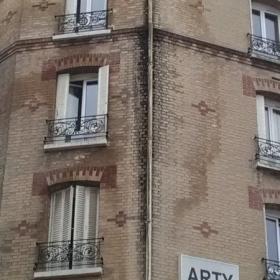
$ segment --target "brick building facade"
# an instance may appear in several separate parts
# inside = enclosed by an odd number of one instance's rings
[[[146,228],[147,223],[146,208],[148,114],[148,56],[147,1],[103,0],[96,1],[56,0],[0,0],[0,233],[0,280],[12,280],[73,278],[123,280],[145,278]],[[280,101],[279,34],[280,3],[275,0],[237,0],[233,1],[211,0],[154,0],[153,73],[153,132],[152,279],[221,280],[226,274],[182,273],[179,259],[184,255],[235,265],[239,271],[231,280],[279,279],[280,243],[279,232],[280,210],[279,163],[280,143]]]

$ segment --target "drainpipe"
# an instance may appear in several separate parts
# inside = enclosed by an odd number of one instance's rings
[[[147,176],[146,197],[147,195],[146,208],[147,206],[146,213],[147,217],[146,218],[146,275],[145,280],[151,280],[152,254],[152,176],[152,166],[153,140],[153,0],[148,0],[148,136],[147,159]]]

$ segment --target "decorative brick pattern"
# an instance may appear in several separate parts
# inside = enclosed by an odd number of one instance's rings
[[[259,188],[250,186],[248,187],[249,203],[249,207],[253,209],[260,210],[262,210],[265,203],[271,204],[280,205],[280,190],[278,189],[273,189]]]
[[[34,112],[40,108],[40,106],[44,105],[48,105],[47,104],[46,102],[41,102],[35,97],[32,98],[32,99],[25,101],[24,106],[25,107],[30,108],[28,109],[32,112]]]
[[[17,11],[9,11],[5,18],[2,20],[2,23],[8,24],[12,21],[13,17],[17,14]]]
[[[100,187],[105,188],[112,188],[116,187],[116,182],[117,170],[116,166],[99,167],[81,166],[76,167],[59,169],[44,173],[43,172],[39,173],[35,173],[33,176],[33,184],[32,195],[46,195],[48,192],[48,187],[59,184],[64,183],[75,181],[82,181],[95,182],[100,183]]]
[[[118,227],[122,227],[126,224],[128,220],[135,220],[138,218],[135,216],[129,216],[123,211],[119,211],[114,218],[110,218],[106,220],[109,222],[115,222]]]
[[[211,228],[212,227],[208,224],[209,223],[204,221],[203,223],[198,226],[193,226],[194,229],[200,231],[200,232],[203,236],[203,237],[207,238],[210,237],[211,234],[218,234],[218,231]]]
[[[195,8],[197,10],[201,13],[205,12],[203,11],[208,11],[208,12],[212,11],[210,9],[206,9],[204,4],[203,2],[205,1],[201,0],[199,0],[194,4],[192,4],[188,5],[192,8]]]
[[[245,75],[244,74],[242,78],[243,80],[243,94],[247,96],[255,97],[256,96],[256,92],[269,93],[273,93],[280,94],[280,82],[272,79],[262,78],[253,78],[249,76]]]
[[[43,0],[37,4],[32,5],[32,7],[40,9],[42,11],[46,11],[44,10],[48,9],[49,6],[53,6],[57,4],[56,3],[50,2],[46,0]]]
[[[47,80],[56,78],[58,72],[62,72],[73,68],[98,67],[106,65],[115,65],[120,63],[120,57],[119,53],[111,53],[109,54],[97,53],[95,54],[78,54],[65,57],[53,60],[50,60],[44,63],[42,71],[42,80]]]
[[[196,104],[192,104],[192,108],[193,107],[197,108],[202,116],[206,116],[209,112],[215,112],[215,110],[210,108],[205,101],[201,101],[200,103]]]
[[[20,237],[27,236],[33,237],[34,235],[34,231],[38,230],[37,229],[38,224],[36,223],[32,223],[25,221],[27,220],[22,220],[18,225],[17,227],[10,229],[16,232]]]

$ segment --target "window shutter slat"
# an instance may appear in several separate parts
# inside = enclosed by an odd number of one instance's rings
[[[66,117],[67,105],[67,99],[69,92],[69,88],[70,74],[59,74],[57,80],[57,85],[56,104],[56,119],[62,119]]]
[[[87,191],[87,199],[88,197],[87,204],[88,213],[87,216],[86,229],[86,234],[88,239],[96,238],[97,232],[97,219],[98,193],[96,188],[88,188]]]
[[[75,212],[74,231],[74,238],[75,240],[84,239],[84,231],[85,211],[85,206],[86,194],[85,187],[81,186],[76,186],[76,193],[75,208]]]
[[[109,65],[107,65],[99,68],[98,79],[98,114],[100,115],[107,114],[108,108],[108,100],[109,80]]]

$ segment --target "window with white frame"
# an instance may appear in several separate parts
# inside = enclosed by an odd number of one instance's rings
[[[55,192],[51,194],[51,206],[49,228],[49,235],[48,252],[50,252],[50,248],[60,253],[60,255],[52,255],[46,264],[47,269],[51,270],[79,268],[91,265],[95,265],[98,257],[97,252],[97,228],[98,206],[98,188],[91,186],[84,186],[77,184],[72,184],[66,188]]]
[[[275,169],[280,170],[280,101],[277,101],[277,99],[268,98],[263,95],[256,95],[257,105],[257,124],[258,128],[257,147],[256,158],[258,161],[256,166],[261,166]]]
[[[100,67],[98,73],[73,75],[68,73],[58,75],[57,82],[56,107],[56,119],[73,118],[79,118],[88,116],[101,115],[107,114],[108,93],[109,65]]]
[[[56,108],[55,115],[55,119],[47,121],[48,129],[48,134],[45,138],[45,149],[54,149],[68,146],[71,147],[83,145],[102,145],[106,144],[107,128],[108,98],[109,76],[109,65],[100,67],[97,73],[72,74],[68,73],[59,74],[57,78]]]
[[[280,101],[275,100],[270,98],[267,98],[262,95],[257,95],[257,106],[258,128],[258,135],[259,137],[264,139],[273,141],[280,142]]]
[[[65,10],[66,14],[75,14],[86,13],[96,11],[106,10],[107,8],[107,0],[66,0]]]
[[[265,5],[253,2],[252,5],[252,25],[253,35],[261,37],[267,39],[275,41],[279,41],[279,18],[280,12],[278,9]]]
[[[275,261],[279,261],[280,259],[280,213],[279,211],[271,210],[266,210],[266,234],[267,254],[267,259],[270,260]]]

